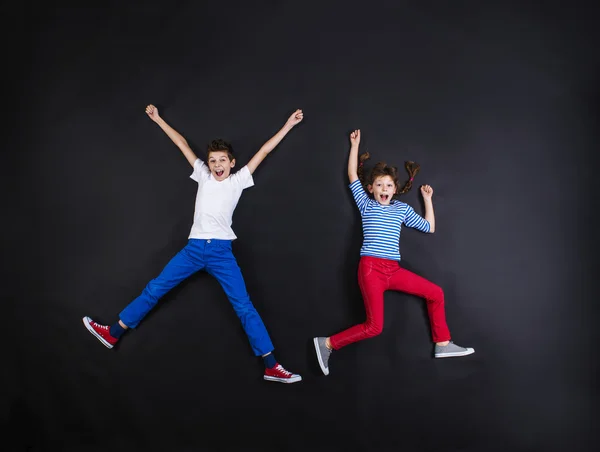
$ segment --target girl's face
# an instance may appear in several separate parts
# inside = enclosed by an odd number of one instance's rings
[[[392,197],[396,192],[397,188],[391,176],[386,175],[375,178],[372,185],[368,185],[368,190],[374,197],[376,201],[383,205],[389,205],[391,201]]]
[[[235,159],[230,160],[227,152],[223,151],[214,151],[209,153],[208,160],[208,165],[211,172],[213,176],[217,181],[221,181],[229,177],[231,168],[235,167]]]

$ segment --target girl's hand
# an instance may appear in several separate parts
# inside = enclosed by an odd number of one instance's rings
[[[351,145],[354,146],[358,146],[360,142],[360,129],[357,129],[350,134]]]
[[[423,185],[420,187],[421,193],[424,199],[429,200],[432,198],[433,192],[433,188],[429,185]]]
[[[301,109],[298,109],[288,118],[287,123],[290,127],[293,127],[299,123],[303,120],[303,113]]]
[[[150,104],[146,107],[146,114],[154,121],[155,121],[160,118],[158,110],[154,105]]]

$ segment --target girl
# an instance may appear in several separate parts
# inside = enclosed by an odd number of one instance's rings
[[[414,178],[420,167],[412,162],[407,162],[407,169],[411,177],[399,192],[397,169],[380,162],[372,170],[366,182],[367,191],[373,196],[368,196],[363,187],[363,162],[370,157],[368,153],[362,154],[358,165],[358,151],[360,139],[360,130],[356,130],[350,134],[351,144],[348,166],[349,185],[358,208],[361,214],[364,240],[360,253],[361,257],[358,272],[358,282],[364,301],[366,312],[366,321],[329,337],[315,337],[313,341],[320,366],[325,375],[329,374],[328,362],[332,352],[352,343],[379,335],[383,328],[383,313],[384,291],[395,290],[419,296],[426,300],[435,349],[435,358],[464,356],[474,353],[474,349],[461,347],[453,343],[446,323],[444,307],[444,294],[441,288],[421,277],[399,266],[401,258],[399,250],[399,240],[402,223],[426,233],[433,233],[435,229],[435,221],[432,200],[433,188],[428,185],[421,186],[421,191],[425,205],[425,218],[421,217],[407,204],[393,199],[395,195],[406,193],[411,187]]]

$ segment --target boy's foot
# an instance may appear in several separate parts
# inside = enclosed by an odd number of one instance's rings
[[[82,319],[84,324],[91,334],[93,334],[100,342],[104,344],[107,348],[112,349],[118,340],[118,339],[110,335],[110,327],[93,321],[90,317],[86,316]]]
[[[290,372],[283,368],[280,364],[276,364],[273,368],[265,368],[264,379],[268,381],[273,381],[285,383],[294,383],[302,380],[301,376]]]
[[[329,375],[328,361],[330,356],[332,352],[326,345],[326,337],[315,337],[313,340],[318,361],[322,371],[323,371],[324,375]]]
[[[448,345],[445,346],[435,345],[435,358],[456,357],[469,355],[474,353],[474,348],[467,348],[459,346],[450,341]]]

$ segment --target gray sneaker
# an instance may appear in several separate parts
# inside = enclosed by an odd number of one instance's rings
[[[313,340],[318,361],[321,368],[325,376],[329,374],[328,361],[330,356],[332,352],[326,345],[326,337],[315,337]]]
[[[448,345],[444,346],[435,345],[435,358],[457,357],[469,355],[474,353],[474,348],[467,348],[459,346],[450,341]]]

